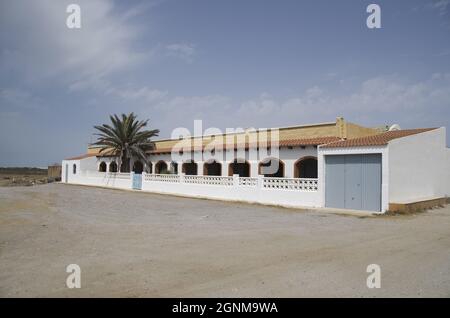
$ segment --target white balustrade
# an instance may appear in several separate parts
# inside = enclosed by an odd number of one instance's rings
[[[234,186],[233,176],[209,176],[185,175],[182,180],[181,176],[176,174],[149,174],[143,173],[143,180],[146,182],[158,181],[156,182],[177,183],[211,185]],[[284,178],[264,177],[262,180],[262,188],[265,189],[285,190],[306,191],[318,191],[318,179],[296,178]],[[109,172],[104,172],[88,171],[90,172],[81,173],[87,177],[115,178],[120,179],[131,179],[131,174],[118,172],[117,173]],[[244,187],[258,187],[258,178],[250,177],[238,177],[239,182],[237,184]]]
[[[169,182],[180,182],[180,176],[175,174],[144,174],[144,180],[146,181],[150,181]]]
[[[243,186],[256,187],[258,183],[258,178],[248,177],[239,177],[239,186]]]
[[[273,178],[263,177],[263,189],[276,189],[289,190],[310,191],[318,191],[318,179],[294,178]]]
[[[125,179],[131,179],[131,173],[123,172],[107,172],[106,175],[106,177],[110,178]]]
[[[155,181],[159,182],[174,183],[199,184],[204,185],[211,185],[234,186],[233,176],[208,176],[186,175],[181,178],[181,176],[176,174],[147,174],[143,173],[143,180],[146,182],[151,182]],[[262,188],[265,189],[291,190],[302,191],[318,191],[318,179],[294,178],[274,178],[264,177],[262,180]],[[245,187],[258,187],[258,178],[252,177],[238,177],[238,185]],[[120,178],[130,178],[130,174],[126,173],[106,173],[109,175],[115,175]]]
[[[233,177],[221,176],[203,176],[189,175],[185,175],[184,178],[184,183],[193,184],[214,185],[233,186]]]

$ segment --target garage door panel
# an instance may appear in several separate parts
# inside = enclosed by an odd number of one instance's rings
[[[362,183],[363,187],[362,196],[362,209],[365,210],[381,211],[381,169],[381,155],[373,154],[371,155],[363,155],[363,165],[364,169],[362,169],[363,174],[362,177]]]
[[[342,208],[360,210],[381,211],[381,154],[364,154],[360,155],[335,155],[325,156],[325,173],[326,177],[325,184],[325,201],[327,207]]]
[[[362,209],[362,191],[361,187],[362,169],[362,155],[353,155],[349,156],[345,156],[345,208],[352,209]]]
[[[345,172],[344,168],[345,162],[345,156],[325,156],[326,166],[326,188],[331,190],[325,192],[327,206],[331,207],[340,208],[345,208],[345,190],[344,192]]]

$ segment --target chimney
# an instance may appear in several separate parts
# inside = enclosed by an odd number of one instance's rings
[[[337,117],[336,120],[336,127],[337,129],[338,137],[345,140],[346,138],[347,140],[347,126],[345,121],[343,117]]]

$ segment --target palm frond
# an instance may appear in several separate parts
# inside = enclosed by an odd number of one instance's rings
[[[141,160],[148,165],[149,162],[148,151],[154,149],[154,142],[150,139],[159,135],[159,129],[145,130],[150,120],[137,120],[137,117],[133,112],[128,114],[122,114],[119,116],[116,114],[109,116],[111,123],[93,126],[98,131],[94,134],[98,139],[92,144],[95,145],[100,146],[100,153],[104,153],[108,150],[108,154],[113,154],[118,157],[120,163],[125,162],[129,159],[136,160]],[[119,169],[122,167],[119,163]]]

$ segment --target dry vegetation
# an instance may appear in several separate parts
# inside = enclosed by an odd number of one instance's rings
[[[13,167],[11,168],[0,168],[0,186],[31,186],[37,184],[42,184],[49,183],[55,180],[47,178],[47,169],[34,168],[20,167]]]

